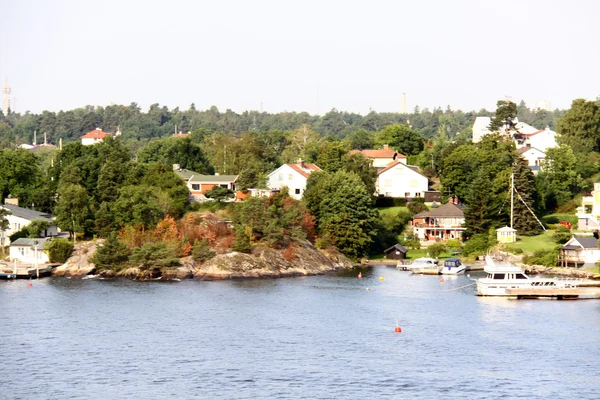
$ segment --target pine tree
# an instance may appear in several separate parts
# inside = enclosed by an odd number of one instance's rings
[[[113,232],[108,237],[103,244],[99,246],[95,253],[90,260],[91,262],[95,264],[97,268],[101,270],[106,269],[110,269],[114,270],[126,262],[127,262],[130,254],[128,247],[120,241],[117,235]]]
[[[526,236],[533,236],[541,233],[542,228],[537,220],[536,216],[531,213],[535,210],[537,199],[537,195],[534,174],[523,159],[519,159],[513,166],[515,194],[514,195],[513,227],[518,231],[518,234]]]
[[[464,211],[465,225],[469,236],[480,233],[486,233],[490,228],[496,226],[495,222],[498,212],[498,206],[496,198],[494,196],[491,181],[488,175],[481,170],[476,176],[470,187],[470,191],[465,201],[467,205]]]

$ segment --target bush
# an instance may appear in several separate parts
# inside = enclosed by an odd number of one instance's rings
[[[250,242],[250,237],[243,225],[237,225],[235,228],[235,241],[231,250],[244,253],[250,253],[252,249],[251,240]]]
[[[413,234],[408,234],[410,235],[407,235],[402,243],[403,246],[409,249],[419,249],[421,248],[421,244],[419,238]]]
[[[552,239],[555,243],[559,244],[563,244],[570,240],[572,236],[572,234],[571,230],[564,226],[560,225],[559,225],[556,230],[554,234],[552,235]]]
[[[535,251],[533,255],[524,257],[523,262],[527,264],[539,265],[543,265],[549,267],[554,267],[557,265],[559,252],[559,247],[552,249],[548,249]]]
[[[447,250],[447,248],[445,244],[441,242],[436,242],[428,247],[427,250],[430,256],[437,259],[439,256],[441,254]]]
[[[375,200],[375,207],[381,208],[382,207],[393,207],[406,206],[406,199],[404,198],[396,198],[383,196],[379,195]]]
[[[111,270],[115,270],[128,261],[130,252],[127,246],[120,241],[117,235],[113,231],[105,241],[104,244],[99,246],[95,253],[89,260],[94,263],[99,270],[103,270],[107,269]]]
[[[50,262],[57,263],[65,263],[72,253],[74,246],[72,242],[66,239],[54,239],[46,243],[46,249],[48,250]]]
[[[141,268],[158,267],[172,267],[180,265],[179,260],[175,255],[172,249],[166,247],[164,243],[155,244],[153,243],[145,243],[142,247],[134,248],[130,257],[129,258],[133,263],[138,264]]]
[[[554,224],[558,224],[559,222],[559,218],[555,216],[551,215],[550,216],[546,216],[542,217],[542,220],[545,224],[549,225]]]
[[[456,239],[450,239],[446,242],[446,246],[448,250],[462,250],[463,245],[462,244],[460,240]]]
[[[197,261],[202,262],[206,261],[213,258],[216,254],[209,245],[206,239],[204,239],[198,243],[197,239],[194,243],[192,250],[192,258]]]
[[[510,250],[512,253],[517,255],[525,253],[523,252],[525,251],[521,248],[517,247],[515,248],[511,248]]]
[[[428,207],[424,204],[424,200],[422,198],[420,199],[416,199],[410,202],[407,206],[409,210],[413,215],[424,211],[429,211]]]
[[[469,255],[475,253],[482,253],[486,251],[490,246],[488,239],[488,235],[484,234],[475,234],[465,243],[463,251],[465,255]]]

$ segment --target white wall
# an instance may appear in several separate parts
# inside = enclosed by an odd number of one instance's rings
[[[394,167],[378,175],[377,184],[377,194],[384,195],[391,197],[398,197],[402,198],[409,197],[424,197],[424,192],[428,190],[428,179],[410,168],[404,164],[400,163]]]
[[[102,142],[103,139],[95,138],[83,138],[81,139],[82,145],[91,145]]]
[[[290,196],[296,199],[301,199],[306,187],[307,179],[296,171],[291,168],[286,164],[284,164],[269,175],[267,186],[271,189],[280,189],[286,186],[288,187]]]
[[[536,148],[530,148],[529,150],[521,154],[521,156],[527,160],[528,166],[537,166],[541,165],[541,163],[545,158],[545,153],[542,152]]]
[[[10,241],[9,236],[16,232],[20,230],[31,223],[31,221],[27,219],[23,218],[10,214],[5,217],[9,223],[9,227],[4,233],[4,245],[6,246],[10,245]],[[59,232],[57,227],[53,224],[51,222],[47,232],[41,231],[40,237],[52,236],[56,236]]]
[[[536,134],[529,137],[529,141],[531,146],[545,152],[549,148],[557,146],[556,137],[556,132],[551,130],[547,129],[542,132]]]
[[[17,260],[17,262],[23,263],[36,264],[36,255],[37,257],[37,263],[42,264],[49,263],[49,255],[44,251],[38,250],[36,251],[29,246],[11,246],[9,251],[10,261]]]

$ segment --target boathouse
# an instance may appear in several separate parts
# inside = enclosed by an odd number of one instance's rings
[[[387,259],[402,260],[406,258],[407,249],[403,246],[399,244],[396,244],[391,247],[385,250],[384,251],[386,260]]]

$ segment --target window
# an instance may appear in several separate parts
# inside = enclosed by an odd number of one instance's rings
[[[284,179],[284,175],[283,174],[279,174],[279,181],[283,181]]]
[[[493,280],[494,279],[505,279],[505,274],[494,274]]]
[[[228,186],[227,184],[223,184],[219,185],[220,187],[225,188],[226,188],[227,190]]]
[[[301,189],[295,189],[295,194],[298,195],[301,193]]]
[[[420,192],[416,192],[418,193],[415,193],[415,197],[421,197],[421,193]]]
[[[192,184],[192,190],[200,190],[200,184]]]
[[[410,196],[410,192],[405,192],[405,196],[403,197],[409,198]]]
[[[288,176],[288,180],[291,180],[289,181],[293,180],[293,174],[289,174]]]

